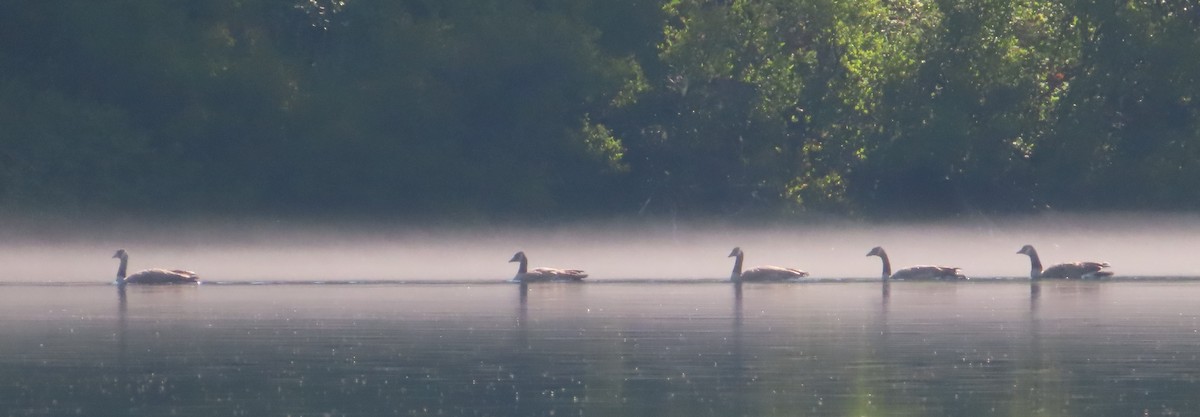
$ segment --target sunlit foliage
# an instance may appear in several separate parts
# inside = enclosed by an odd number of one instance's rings
[[[1200,203],[1200,105],[1200,9],[1189,1],[909,0],[517,0],[391,1],[345,0],[154,2],[65,0],[56,2],[17,1],[0,18],[0,209],[125,210],[216,212],[267,211],[484,217],[691,213],[751,217],[822,211],[858,215],[937,215],[1000,211],[1127,208],[1188,209]]]

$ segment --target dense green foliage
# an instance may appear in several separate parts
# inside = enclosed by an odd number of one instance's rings
[[[1064,209],[1190,209],[1200,204],[1200,68],[1200,9],[1190,0],[1051,1],[1047,0],[563,0],[242,0],[176,1],[10,0],[0,15],[0,207],[12,210],[40,209],[226,212],[323,212],[443,216],[659,214],[780,215],[810,211],[880,215]]]

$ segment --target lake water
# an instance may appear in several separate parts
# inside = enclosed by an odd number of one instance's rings
[[[284,284],[207,283],[199,286],[117,288],[110,284],[0,283],[0,415],[291,416],[447,415],[452,416],[983,416],[1196,416],[1200,407],[1200,280],[1176,279],[1030,283],[1016,279],[944,283],[914,283],[853,280],[737,286],[709,280],[680,282],[598,281],[581,284],[436,283]]]

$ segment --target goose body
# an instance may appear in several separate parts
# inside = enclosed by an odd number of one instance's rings
[[[1056,264],[1044,269],[1037,252],[1032,245],[1024,245],[1017,253],[1029,256],[1031,264],[1031,279],[1035,280],[1042,279],[1098,279],[1110,276],[1114,273],[1103,269],[1110,267],[1110,263],[1086,261]]]
[[[807,277],[808,273],[798,269],[773,266],[761,266],[748,269],[743,271],[742,269],[744,258],[744,254],[739,247],[735,247],[728,257],[735,257],[735,263],[731,275],[731,280],[736,282],[741,281],[760,282],[767,281],[782,281]]]
[[[881,258],[883,267],[882,274],[882,278],[885,282],[890,279],[899,280],[963,280],[968,278],[961,273],[961,268],[954,267],[927,265],[919,265],[900,269],[892,272],[889,257],[882,247],[875,247],[865,256],[877,256]]]
[[[126,272],[128,261],[128,253],[123,249],[119,249],[112,257],[121,259],[117,275],[117,283],[122,285],[127,284],[176,284],[199,283],[199,276],[195,272],[183,270],[149,269],[137,272],[131,275],[126,276]]]
[[[516,253],[508,262],[519,262],[519,268],[517,273],[513,280],[515,282],[559,281],[580,281],[589,275],[583,270],[571,269],[567,269],[547,268],[543,267],[531,269],[528,268],[528,260],[525,254],[521,251]]]

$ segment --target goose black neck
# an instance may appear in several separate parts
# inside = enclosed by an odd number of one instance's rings
[[[527,267],[528,263],[527,258],[523,257],[521,257],[519,263],[519,267],[518,274],[526,274],[527,272]]]
[[[1030,257],[1031,265],[1031,279],[1039,279],[1043,270],[1043,266],[1037,253],[1035,250],[1031,250],[1026,254]]]
[[[123,282],[126,276],[128,257],[122,256],[120,260],[119,268],[117,272],[117,277],[119,281]]]
[[[740,280],[743,266],[744,255],[740,253],[736,255],[735,262],[732,272],[731,276],[731,280],[738,281]]]
[[[892,271],[891,270],[890,261],[886,252],[882,252],[878,255],[881,259],[882,263],[882,279],[885,281],[889,280]]]

